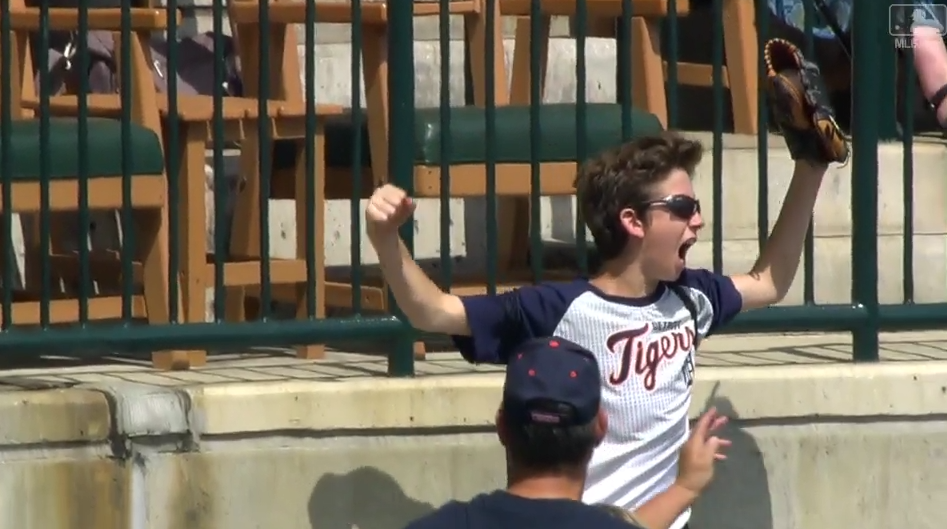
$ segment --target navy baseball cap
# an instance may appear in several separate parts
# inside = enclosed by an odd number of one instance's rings
[[[585,348],[564,339],[554,337],[528,341],[517,348],[509,358],[503,392],[503,414],[507,424],[523,426],[532,424],[560,427],[584,425],[594,420],[598,413],[601,401],[601,381],[599,367],[593,354]]]

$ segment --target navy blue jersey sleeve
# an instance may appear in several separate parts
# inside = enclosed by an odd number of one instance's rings
[[[496,296],[485,295],[461,297],[471,331],[471,336],[452,336],[454,343],[466,360],[473,363],[505,363],[512,349],[527,340],[538,337],[551,336],[574,298],[580,293],[582,286],[578,283],[528,285]]]
[[[720,327],[731,321],[742,310],[742,297],[735,287],[731,278],[705,269],[685,269],[677,282],[699,292],[709,305],[710,318],[709,325],[702,334],[708,336],[713,333]]]

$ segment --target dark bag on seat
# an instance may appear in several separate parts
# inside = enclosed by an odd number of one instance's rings
[[[172,43],[163,37],[153,37],[150,42],[153,75],[158,93],[166,93],[171,75],[168,71],[167,57],[169,46],[174,45],[178,46],[177,60],[175,76],[179,95],[214,95],[214,82],[215,47],[218,42],[223,47],[224,69],[221,84],[224,96],[241,96],[242,92],[238,62],[233,38],[226,35],[215,36],[212,32],[207,32]],[[108,31],[91,31],[81,35],[75,34],[61,50],[53,48],[47,51],[46,66],[48,73],[46,90],[51,94],[58,94],[68,90],[73,93],[78,93],[80,78],[78,74],[78,39],[84,37],[87,43],[89,55],[89,68],[86,73],[90,93],[118,93],[117,65],[120,58],[115,56],[115,47],[112,33]],[[37,74],[37,88],[41,77]]]

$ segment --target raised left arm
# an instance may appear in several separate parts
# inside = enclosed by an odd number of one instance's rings
[[[734,285],[742,298],[742,311],[774,305],[785,297],[796,274],[802,254],[805,237],[821,183],[828,167],[799,159],[796,163],[791,182],[775,225],[754,266],[748,273],[731,276]]]

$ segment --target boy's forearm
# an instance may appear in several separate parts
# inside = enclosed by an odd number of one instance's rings
[[[459,299],[442,291],[428,276],[413,259],[400,237],[394,236],[371,240],[372,244],[378,254],[379,264],[386,282],[404,315],[413,326],[422,331],[461,335],[469,333],[463,311],[463,307]]]
[[[783,298],[790,288],[797,271],[803,250],[805,238],[826,167],[811,165],[805,162],[797,162],[791,182],[775,225],[758,259],[749,275],[764,283],[772,289],[773,303]]]
[[[679,516],[687,510],[696,501],[697,495],[684,487],[676,484],[659,494],[634,511],[633,514],[646,529],[669,529]]]

